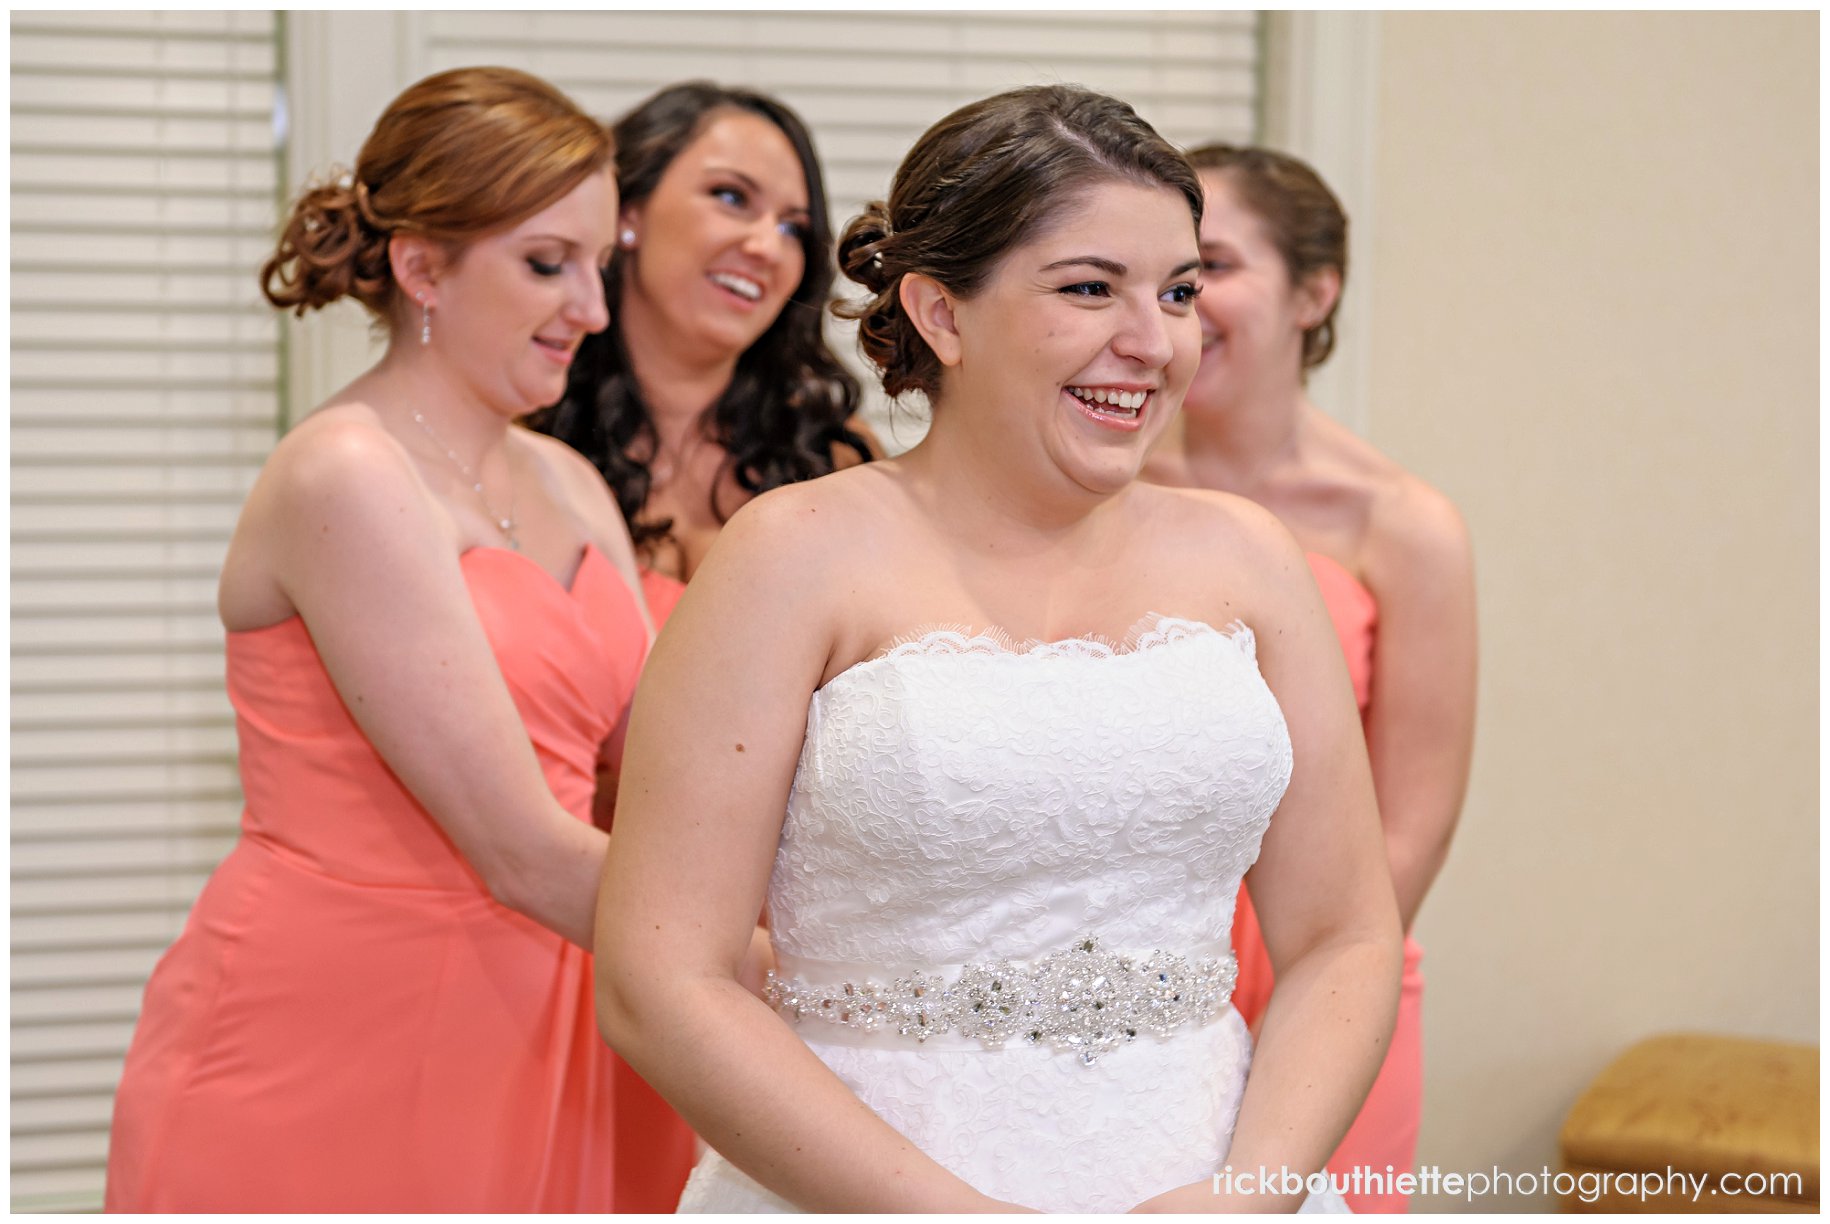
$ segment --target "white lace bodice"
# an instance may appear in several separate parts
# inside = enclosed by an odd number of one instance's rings
[[[1029,961],[1090,935],[1115,954],[1225,952],[1237,890],[1291,777],[1291,747],[1281,711],[1258,670],[1252,631],[1153,615],[1123,645],[1090,640],[1018,645],[994,633],[947,629],[921,634],[836,676],[814,695],[769,890],[772,936],[785,971],[831,982],[997,960]],[[929,1156],[984,1193],[1047,1211],[1122,1211],[1162,1191],[1204,1180],[1222,1168],[1250,1064],[1250,1035],[1230,1007],[1217,1020],[1127,1042],[1090,1065],[1041,1044],[924,1043],[807,1020],[796,1028],[819,1058],[871,1109]],[[695,1171],[681,1202],[682,1212],[781,1212],[794,1208],[712,1152]]]
[[[1114,949],[1178,951],[1226,943],[1236,890],[1291,776],[1291,749],[1281,712],[1256,667],[1255,638],[1242,623],[1224,633],[1200,622],[1152,616],[1123,646],[1091,640],[1014,645],[996,634],[941,630],[921,635],[839,674],[814,695],[770,888],[771,927],[778,951],[788,956],[866,966],[940,965],[1042,954],[1090,932]]]

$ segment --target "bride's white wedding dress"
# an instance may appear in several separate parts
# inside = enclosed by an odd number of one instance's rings
[[[1229,934],[1236,892],[1290,779],[1292,752],[1282,713],[1258,671],[1252,631],[1152,616],[1120,647],[1087,640],[1014,646],[993,635],[946,630],[923,634],[836,676],[814,695],[768,896],[780,974],[771,996],[816,1054],[887,1123],[982,1193],[1048,1211],[1123,1211],[1158,1193],[1209,1178],[1223,1167],[1250,1059],[1251,1038],[1225,997],[1231,986]],[[790,1211],[794,1208],[712,1152],[694,1170],[681,1211]]]

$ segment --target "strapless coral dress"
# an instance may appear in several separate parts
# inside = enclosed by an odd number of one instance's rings
[[[1421,948],[1407,935],[1399,1009],[1389,1053],[1366,1102],[1328,1166],[1355,1213],[1407,1211],[1408,1196],[1354,1190],[1346,1179],[1356,1167],[1369,1167],[1383,1175],[1388,1165],[1400,1173],[1413,1168],[1420,1123],[1422,1092],[1421,1020]],[[1378,617],[1377,602],[1371,591],[1341,564],[1322,554],[1310,553],[1307,558],[1342,646],[1362,719],[1369,709],[1373,682],[1372,657]],[[1232,934],[1240,971],[1233,1003],[1254,1029],[1270,999],[1274,974],[1247,888],[1241,888]]]
[[[227,638],[227,684],[237,715],[245,806],[241,839],[202,892],[181,935],[152,975],[116,1102],[106,1199],[109,1210],[224,1212],[456,1212],[611,1211],[617,1201],[611,1056],[595,1025],[590,954],[492,899],[477,874],[365,738],[332,685],[303,621],[297,617]],[[569,590],[528,557],[497,548],[470,549],[460,561],[473,602],[555,798],[580,821],[590,820],[598,750],[629,704],[646,651],[646,635],[633,594],[601,552],[586,547]]]

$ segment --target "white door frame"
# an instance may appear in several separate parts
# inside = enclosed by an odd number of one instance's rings
[[[1371,428],[1370,379],[1371,335],[1376,322],[1371,309],[1373,283],[1374,180],[1379,14],[1370,11],[1330,12],[1266,12],[1263,74],[1265,143],[1307,160],[1337,193],[1350,218],[1349,276],[1340,311],[1341,322],[1331,360],[1310,377],[1310,393],[1318,405],[1365,437]]]

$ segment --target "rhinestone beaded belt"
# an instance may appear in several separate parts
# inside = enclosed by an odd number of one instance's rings
[[[951,1031],[996,1050],[1012,1039],[1077,1055],[1085,1065],[1146,1033],[1164,1037],[1183,1025],[1203,1025],[1222,1013],[1228,1005],[1238,972],[1233,954],[1191,959],[1158,951],[1138,959],[1101,951],[1095,937],[1085,937],[1067,949],[1038,958],[1025,968],[1005,960],[964,966],[950,984],[937,974],[909,974],[886,984],[870,980],[816,986],[770,972],[764,998],[795,1021],[815,1020],[867,1033],[892,1034],[919,1043]]]

